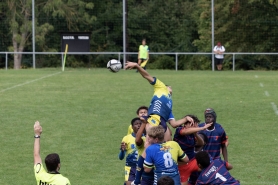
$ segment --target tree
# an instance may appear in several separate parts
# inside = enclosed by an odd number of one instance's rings
[[[36,21],[39,14],[43,14],[55,18],[62,18],[66,24],[69,30],[78,30],[76,23],[81,22],[89,22],[95,19],[93,17],[88,15],[84,10],[85,8],[90,9],[94,8],[92,2],[85,3],[84,1],[67,0],[69,1],[57,0],[54,1],[50,0],[36,0]],[[32,14],[31,12],[32,0],[7,0],[8,11],[7,12],[7,17],[10,21],[10,29],[12,33],[12,46],[8,49],[17,52],[23,52],[25,48],[30,42],[28,43],[31,32],[32,25],[31,18]],[[36,29],[40,31],[36,33],[36,37],[38,40],[38,45],[47,50],[48,48],[42,47],[45,43],[45,38],[48,33],[54,29],[53,25],[49,24],[49,22],[45,22],[39,25],[37,20],[36,22]],[[14,53],[14,68],[18,70],[21,66],[22,54],[18,53]],[[83,16],[82,18],[81,13]]]

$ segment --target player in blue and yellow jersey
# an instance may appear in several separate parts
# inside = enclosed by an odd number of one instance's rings
[[[148,107],[144,106],[141,106],[137,109],[136,114],[139,118],[140,117],[147,116],[148,114]],[[127,135],[131,134],[133,132],[132,125],[129,125],[127,133]]]
[[[130,185],[133,180],[134,182],[135,177],[137,161],[138,156],[138,152],[136,147],[135,140],[136,134],[139,129],[141,125],[141,121],[140,118],[134,118],[133,120],[132,118],[131,124],[133,129],[133,133],[125,136],[122,140],[121,145],[119,156],[119,159],[122,160],[126,157],[125,172],[125,179],[126,185]]]
[[[34,132],[35,134],[34,139],[35,137],[34,146],[34,170],[35,176],[37,183],[37,185],[48,185],[52,184],[59,185],[70,185],[70,181],[65,177],[59,173],[60,167],[61,167],[59,155],[55,153],[50,154],[45,158],[45,162],[47,170],[47,172],[44,168],[41,157],[40,156],[40,138],[42,131],[42,127],[41,127],[39,122],[37,120],[34,125]]]
[[[240,182],[230,175],[229,171],[228,170],[232,169],[232,165],[227,162],[223,161],[219,159],[212,160],[207,152],[203,151],[201,151],[196,154],[196,160],[198,165],[201,170],[201,172],[197,180],[196,185],[203,185],[201,184],[210,185],[240,185]]]
[[[203,150],[209,153],[212,158],[215,159],[220,159],[220,149],[222,149],[222,154],[224,158],[225,161],[228,162],[228,155],[226,143],[227,142],[227,138],[226,133],[222,126],[218,123],[216,123],[216,120],[217,116],[215,112],[212,108],[207,108],[204,113],[205,117],[205,123],[199,124],[199,127],[203,127],[207,124],[211,124],[211,126],[207,128],[207,129],[200,132],[200,133],[204,133],[207,137],[208,139],[208,143],[204,146]]]
[[[197,132],[207,129],[212,124],[208,124],[203,127],[198,127],[198,125],[200,121],[196,116],[192,115],[186,115],[191,117],[194,121],[194,125],[191,125],[190,122],[186,122],[184,125],[177,128],[173,140],[177,142],[188,157],[190,161],[186,164],[180,165],[178,167],[181,178],[181,185],[186,185],[188,184],[188,180],[192,172],[197,172],[199,168],[198,167],[195,158],[195,145],[202,146],[204,145],[204,142],[202,138]]]
[[[155,173],[154,180],[154,185],[157,185],[157,181],[161,176],[166,175],[170,177],[175,181],[175,185],[180,185],[180,176],[178,170],[178,161],[186,163],[190,160],[188,158],[186,155],[175,141],[172,141],[164,142],[164,128],[160,125],[155,127],[150,127],[147,131],[147,139],[150,144],[151,144],[146,150],[146,157],[144,163],[144,168],[145,172],[148,172],[152,170],[152,168],[155,168],[154,173]]]
[[[145,131],[146,122],[147,121],[143,120],[141,126],[136,135],[136,140],[135,140],[138,152],[138,159],[137,163],[136,174],[135,179],[133,183],[135,185],[153,185],[154,179],[154,173],[152,169],[149,173],[144,172],[143,164],[145,159],[142,155],[143,155],[145,149],[145,145],[148,145],[147,141],[145,136],[141,137]]]
[[[147,119],[148,123],[146,126],[146,130],[150,127],[155,126],[162,125],[166,132],[165,135],[165,139],[166,141],[171,140],[171,138],[170,129],[167,129],[166,121],[167,122],[168,121],[172,127],[176,128],[177,127],[183,124],[187,121],[190,121],[193,125],[193,119],[187,116],[177,121],[175,119],[172,112],[172,90],[171,86],[166,86],[165,84],[155,77],[153,77],[146,71],[136,63],[132,62],[127,62],[125,68],[125,69],[129,69],[136,68],[142,76],[143,77],[148,80],[151,85],[153,85],[154,89],[154,93],[148,110],[148,115]]]
[[[138,66],[139,64],[142,68],[146,69],[146,67],[145,67],[149,59],[149,53],[150,49],[149,48],[147,44],[146,46],[146,39],[143,39],[142,41],[142,45],[139,46],[138,57]]]

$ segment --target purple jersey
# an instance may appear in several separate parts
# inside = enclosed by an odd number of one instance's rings
[[[208,130],[208,129],[201,131],[200,132],[200,133],[204,133],[208,138],[208,140],[207,144],[203,147],[203,151],[205,151],[209,153],[212,157],[213,159],[217,159],[220,158],[220,152],[221,144],[226,142],[227,141],[227,137],[225,132],[223,128],[220,124],[216,123],[214,123],[214,129],[212,130]],[[201,123],[200,125],[199,123],[199,127],[204,127],[205,125],[205,123]]]
[[[195,138],[194,134],[186,135],[182,135],[180,134],[183,129],[187,129],[183,127],[178,127],[176,130],[173,140],[177,142],[180,146],[183,151],[185,152],[189,159],[190,160],[195,157],[194,147],[195,145]]]
[[[216,160],[212,160],[210,164],[207,168],[203,169],[199,176],[197,180],[196,185],[203,185],[201,184],[210,185],[240,185],[239,181],[233,178],[230,174],[226,167],[227,163],[226,162],[219,159],[214,159]]]

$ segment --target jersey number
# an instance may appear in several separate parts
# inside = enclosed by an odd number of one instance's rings
[[[220,179],[224,182],[228,181],[227,180],[225,177],[218,173],[216,173],[215,179],[219,178]]]
[[[169,168],[173,166],[173,160],[171,154],[172,153],[166,152],[168,153],[164,153],[163,157],[164,159],[164,163],[166,168]]]

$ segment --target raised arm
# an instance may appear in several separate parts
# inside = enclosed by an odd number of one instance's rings
[[[213,124],[212,123],[204,125],[204,127],[192,127],[184,129],[181,130],[180,134],[183,135],[188,135],[199,132],[200,131],[204,130],[211,126]]]
[[[191,117],[187,116],[181,119],[176,121],[175,119],[168,120],[169,124],[174,128],[175,128],[187,122],[188,120],[193,126],[194,122],[194,121]]]
[[[141,120],[142,122],[142,123],[139,129],[136,134],[136,137],[135,142],[137,146],[141,146],[143,143],[142,135],[143,135],[146,125],[146,122]]]
[[[132,62],[130,62],[128,61],[125,66],[125,69],[131,69],[136,68],[138,71],[142,76],[143,77],[149,81],[150,83],[154,82],[155,79],[145,70],[141,67],[140,68],[139,64]]]
[[[34,165],[39,164],[37,163],[42,163],[42,161],[40,155],[40,138],[42,131],[42,127],[41,127],[39,122],[37,120],[34,125],[34,132],[35,136],[34,147]]]

